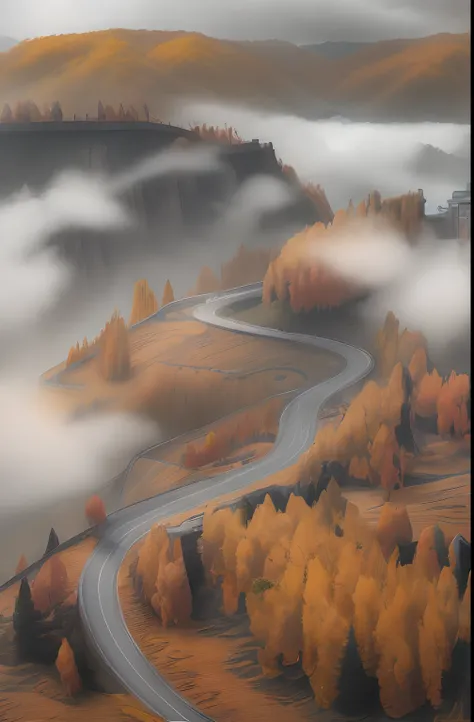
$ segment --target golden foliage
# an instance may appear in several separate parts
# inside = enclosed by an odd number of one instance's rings
[[[180,539],[170,540],[165,527],[158,525],[154,525],[149,532],[139,550],[135,578],[135,583],[145,601],[150,605],[164,627],[174,624],[183,624],[189,620],[192,609],[192,599],[184,561]]]
[[[262,281],[269,265],[276,255],[275,249],[249,249],[242,243],[236,253],[232,258],[221,266],[220,279],[220,289],[225,290],[243,285]]]
[[[87,501],[85,507],[85,515],[90,525],[93,526],[100,524],[106,520],[107,516],[105,505],[101,497],[97,495],[92,495]]]
[[[400,322],[391,311],[386,316],[384,324],[377,334],[375,343],[377,368],[382,378],[388,378],[394,367],[398,362],[407,367],[412,363],[413,373],[417,372],[417,377],[422,376],[421,370],[426,371],[427,355],[427,342],[421,333],[413,332],[406,329],[399,333]]]
[[[443,380],[435,368],[428,373],[427,344],[426,340],[419,332],[412,332],[406,329],[400,335],[399,330],[399,322],[392,312],[388,312],[382,329],[378,333],[376,339],[376,349],[377,367],[382,378],[387,378],[397,364],[401,364],[408,369],[413,385],[410,401],[416,415],[423,418],[437,417],[438,434],[443,435],[466,436],[470,431],[470,421],[468,417],[468,404],[470,392],[470,377],[466,374],[457,374],[453,371],[447,380]]]
[[[174,296],[174,292],[171,284],[169,280],[167,280],[164,288],[162,300],[162,306],[164,306],[174,301],[175,300]]]
[[[188,295],[196,295],[210,293],[220,290],[220,281],[212,269],[207,266],[203,266],[200,271],[194,290]]]
[[[223,128],[211,126],[207,126],[205,123],[201,125],[191,126],[190,129],[197,134],[204,140],[214,142],[226,143],[232,145],[241,144],[244,142],[235,129],[231,127],[226,126]]]
[[[122,316],[115,312],[112,316],[110,321],[106,325],[100,339],[99,367],[104,378],[108,381],[124,381],[129,379],[131,372],[130,343],[128,331]]]
[[[398,505],[391,503],[385,503],[382,507],[377,525],[376,534],[381,550],[387,562],[399,544],[407,544],[411,542],[413,538],[413,532],[407,510],[404,505]]]
[[[62,684],[68,696],[72,697],[78,694],[82,688],[82,683],[77,668],[73,651],[70,646],[66,638],[63,638],[61,645],[59,649],[55,664],[60,676]]]
[[[131,314],[129,320],[129,325],[133,325],[150,316],[158,311],[158,303],[155,295],[151,288],[150,288],[146,279],[141,279],[135,283],[134,288]]]
[[[311,200],[315,207],[320,222],[326,225],[333,221],[334,215],[324,190],[320,185],[309,182],[305,183],[300,179],[295,169],[291,166],[280,161],[280,166],[283,172],[292,182],[297,184],[306,196]]]
[[[366,202],[361,203],[355,212],[351,201],[347,210],[340,210],[333,214],[321,188],[312,186],[307,192],[320,209],[321,221],[301,231],[287,241],[280,254],[270,265],[264,280],[263,303],[269,303],[275,298],[288,301],[294,313],[307,312],[315,308],[336,307],[361,295],[366,290],[361,285],[343,278],[322,260],[321,253],[326,245],[335,242],[341,228],[352,231],[352,235],[356,240],[367,223],[379,228],[396,226],[411,237],[419,230],[423,214],[423,208],[418,193],[383,202],[377,190],[371,193]],[[413,345],[420,340],[405,334],[400,343],[400,353],[411,358]],[[293,169],[283,165],[283,170],[292,178],[298,179]]]
[[[66,599],[68,592],[68,579],[66,567],[58,555],[54,555],[42,565],[31,586],[32,598],[35,608],[39,611],[45,614],[52,610],[55,606],[61,603]]]
[[[204,441],[199,444],[193,443],[187,443],[182,462],[186,468],[199,468],[229,456],[232,452],[259,438],[263,434],[276,434],[278,429],[278,421],[281,410],[281,401],[277,399],[272,399],[266,403],[264,408],[258,406],[253,409],[232,416],[225,420],[221,420],[216,430],[209,433]]]
[[[341,668],[352,626],[363,667],[368,675],[377,677],[382,705],[389,716],[397,718],[412,713],[427,701],[436,706],[441,702],[441,674],[450,667],[452,653],[457,637],[464,639],[470,630],[469,590],[460,602],[457,587],[451,568],[445,568],[433,579],[422,564],[398,565],[395,543],[408,543],[412,537],[411,524],[405,508],[385,504],[379,529],[370,528],[352,504],[344,505],[336,484],[332,481],[312,509],[300,498],[291,494],[285,512],[277,512],[268,494],[245,526],[241,511],[228,508],[204,512],[201,557],[210,580],[221,580],[225,614],[236,613],[239,594],[245,594],[251,632],[261,645],[257,657],[266,676],[280,675],[279,658],[287,665],[296,663],[300,657],[319,706],[328,709],[338,696]],[[342,536],[335,531],[336,524],[344,530]]]
[[[401,462],[403,455],[396,438],[394,431],[401,419],[401,409],[404,402],[403,371],[400,363],[396,365],[386,385],[379,385],[374,380],[368,381],[350,403],[343,417],[339,422],[326,424],[317,432],[313,445],[299,458],[299,478],[308,483],[318,481],[322,462],[336,461],[346,468],[348,476],[375,485],[382,485],[389,493],[398,482],[402,483]]]
[[[471,572],[469,572],[467,587],[460,606],[459,615],[459,639],[469,644],[470,644],[471,640]]]

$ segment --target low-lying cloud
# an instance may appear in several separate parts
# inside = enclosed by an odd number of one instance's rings
[[[322,184],[334,210],[346,207],[351,197],[355,202],[365,197],[369,191],[375,188],[385,197],[397,195],[422,188],[427,202],[426,213],[437,213],[437,205],[444,205],[453,192],[452,181],[440,175],[428,175],[416,172],[413,165],[422,144],[431,145],[448,153],[460,153],[469,134],[469,126],[437,123],[375,123],[349,122],[343,119],[331,119],[323,121],[309,121],[295,116],[271,114],[228,105],[190,104],[176,109],[174,121],[201,123],[223,127],[227,124],[235,128],[244,139],[258,138],[262,141],[273,142],[277,156],[295,168],[302,180]],[[462,189],[469,178],[465,177],[462,181]]]
[[[315,243],[310,252],[315,262],[320,262],[350,283],[370,292],[371,298],[363,308],[363,314],[374,320],[381,321],[380,315],[391,309],[406,327],[423,332],[434,351],[438,352],[463,336],[468,337],[470,332],[470,245],[455,240],[439,242],[427,236],[415,247],[410,246],[404,238],[379,217],[369,217],[365,219],[356,219],[341,228],[339,232],[331,234],[330,243]]]
[[[99,488],[108,480],[124,469],[134,452],[150,444],[156,436],[156,429],[140,419],[122,414],[96,415],[72,420],[66,412],[51,408],[38,389],[9,379],[8,385],[0,385],[0,399],[4,421],[0,442],[0,473],[2,480],[0,491],[0,507],[3,515],[24,510],[33,506],[46,506],[68,496],[76,496]]]
[[[134,219],[129,215],[120,199],[133,185],[157,177],[190,173],[228,173],[215,149],[198,148],[194,149],[167,151],[147,159],[114,178],[97,177],[77,172],[64,173],[57,177],[43,193],[34,195],[27,189],[1,203],[0,209],[0,340],[8,342],[8,367],[0,367],[0,404],[3,411],[4,427],[0,440],[0,517],[22,512],[72,498],[101,487],[125,466],[135,452],[159,441],[160,429],[140,418],[125,414],[90,414],[76,418],[50,403],[47,391],[39,387],[30,365],[17,356],[37,352],[38,333],[30,343],[15,346],[15,340],[36,330],[46,310],[63,300],[73,276],[73,270],[60,260],[51,241],[53,235],[67,229],[82,229],[111,232],[127,226],[133,229]],[[237,193],[233,203],[225,209],[230,216],[218,219],[215,230],[219,227],[223,234],[245,213],[246,229],[255,229],[262,212],[277,209],[291,200],[291,193],[286,185],[274,179],[256,178]],[[64,337],[64,328],[58,328],[57,337]],[[67,329],[67,316],[62,323]],[[132,285],[127,291],[132,296]]]

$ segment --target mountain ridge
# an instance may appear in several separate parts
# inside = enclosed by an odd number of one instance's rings
[[[44,37],[22,41],[0,56],[0,102],[14,104],[19,100],[31,99],[39,105],[59,99],[67,112],[93,112],[99,98],[108,103],[124,102],[137,105],[146,102],[154,113],[163,116],[181,98],[246,104],[273,112],[291,113],[312,119],[342,116],[351,120],[469,122],[470,35],[440,34],[414,40],[395,40],[360,44],[348,54],[330,58],[320,52],[283,41],[229,41],[183,31],[145,31],[120,29]]]

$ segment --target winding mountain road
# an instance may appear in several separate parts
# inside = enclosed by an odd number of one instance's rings
[[[176,489],[120,510],[109,517],[102,537],[85,567],[79,584],[78,604],[88,642],[114,677],[149,709],[169,722],[198,722],[211,719],[195,708],[165,682],[139,649],[128,630],[121,610],[117,587],[118,572],[128,549],[147,534],[153,523],[162,522],[179,513],[189,513],[189,519],[180,529],[197,527],[196,509],[224,494],[245,491],[246,487],[292,465],[312,443],[316,432],[318,413],[330,397],[364,378],[373,368],[373,360],[366,351],[337,341],[259,327],[217,315],[225,307],[243,300],[261,297],[261,284],[254,284],[225,293],[177,301],[165,307],[157,314],[162,318],[172,311],[188,307],[198,321],[232,331],[294,342],[336,353],[345,360],[345,368],[334,377],[300,393],[283,411],[275,444],[267,456],[241,469],[200,481],[185,489]]]

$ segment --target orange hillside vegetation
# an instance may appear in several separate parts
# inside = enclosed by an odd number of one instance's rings
[[[360,516],[356,506],[343,500],[336,483],[332,481],[311,509],[302,498],[291,495],[284,512],[277,512],[268,494],[246,525],[240,510],[205,511],[202,538],[202,557],[209,579],[221,584],[225,611],[229,616],[237,611],[239,595],[244,593],[251,631],[259,644],[258,659],[265,675],[272,677],[281,674],[280,659],[284,665],[292,665],[300,659],[319,706],[328,710],[338,696],[341,671],[352,628],[363,669],[367,676],[377,678],[381,705],[392,719],[410,715],[428,701],[435,709],[442,703],[442,675],[450,669],[453,650],[459,640],[464,640],[470,627],[470,616],[466,608],[471,596],[467,592],[460,601],[456,580],[451,567],[437,568],[427,564],[431,553],[423,544],[411,565],[397,565],[398,549],[387,560],[383,553],[379,537],[387,550],[411,540],[411,525],[405,509],[392,509],[383,515],[378,529],[371,528]],[[450,542],[443,538],[445,549]]]
[[[170,540],[165,527],[160,525],[155,525],[149,532],[140,548],[134,574],[134,585],[140,595],[152,608],[164,627],[174,624],[182,624],[189,620],[192,610],[192,598],[185,566],[180,539]]]
[[[443,436],[469,439],[471,425],[468,410],[470,394],[470,377],[465,374],[457,375],[454,371],[444,382],[434,369],[431,373],[427,371],[426,343],[422,336],[405,330],[399,337],[397,319],[390,313],[378,338],[379,347],[384,362],[382,380],[378,383],[374,380],[367,381],[360,392],[352,399],[342,420],[329,423],[318,430],[313,445],[300,457],[298,476],[305,483],[316,483],[320,476],[323,462],[339,462],[348,481],[364,482],[384,488],[388,495],[397,484],[403,485],[408,455],[404,445],[419,421],[417,417],[432,419],[434,430]],[[380,345],[382,336],[388,349]]]
[[[263,407],[257,407],[237,416],[221,421],[216,432],[210,432],[202,443],[187,443],[183,459],[184,466],[188,468],[199,468],[229,456],[233,450],[240,448],[266,434],[276,434],[278,430],[278,421],[281,404],[280,399],[272,399]]]
[[[100,524],[106,520],[107,516],[105,505],[102,499],[97,495],[92,495],[87,501],[85,507],[85,515],[90,525],[92,526]]]
[[[190,126],[191,130],[196,133],[204,140],[226,143],[234,145],[235,144],[240,144],[244,142],[235,129],[231,127],[219,128],[221,127],[208,126],[205,124],[202,125]]]
[[[101,337],[100,343],[99,366],[103,377],[108,381],[124,381],[130,378],[131,370],[130,347],[130,342],[127,328],[124,320],[122,316],[115,312],[106,326]]]
[[[375,191],[355,209],[351,203],[346,211],[341,210],[336,213],[331,224],[325,227],[323,223],[318,223],[298,233],[287,241],[278,257],[271,262],[264,279],[263,296],[264,303],[269,303],[275,298],[281,301],[288,300],[293,312],[309,311],[317,307],[336,307],[364,293],[365,289],[338,276],[334,270],[328,268],[318,256],[318,251],[323,251],[325,245],[336,242],[340,230],[352,230],[355,243],[366,223],[372,230],[375,222],[382,231],[384,226],[395,227],[411,238],[420,227],[423,215],[421,196],[417,193],[382,201],[379,192]]]
[[[21,98],[30,98],[40,107],[56,98],[60,99],[66,118],[78,112],[96,115],[98,99],[106,99],[111,106],[142,107],[147,98],[154,99],[149,112],[160,117],[172,109],[174,99],[198,94],[202,99],[252,103],[260,108],[297,113],[307,110],[308,98],[329,102],[335,113],[347,114],[352,104],[367,117],[426,120],[427,116],[446,121],[469,122],[470,36],[444,34],[408,41],[383,41],[342,58],[332,60],[322,55],[287,43],[265,42],[239,42],[213,39],[197,33],[113,29],[106,31],[36,38],[22,42],[0,55],[0,96],[12,106]]]
[[[162,302],[162,306],[164,306],[174,301],[174,292],[171,284],[169,280],[169,278],[166,282],[163,293]]]
[[[435,368],[428,372],[427,342],[422,334],[405,329],[400,334],[399,321],[391,311],[386,316],[383,328],[378,332],[376,340],[376,353],[377,367],[382,378],[387,378],[399,362],[408,369],[413,387],[411,394],[412,407],[416,415],[426,419],[431,417],[436,419],[437,428],[439,435],[463,437],[470,433],[470,421],[468,411],[470,395],[470,377],[466,374],[458,374],[453,371],[448,378],[443,380]]]
[[[150,316],[158,311],[158,302],[154,293],[149,286],[147,280],[143,279],[136,282],[134,286],[133,296],[132,309],[129,321],[129,325],[132,325]]]
[[[211,293],[215,291],[224,290],[243,285],[262,281],[270,263],[274,260],[278,253],[275,249],[250,249],[241,244],[234,256],[228,261],[221,265],[219,278],[209,266],[203,266],[200,270],[195,286],[187,294],[188,296],[199,294]]]
[[[35,608],[44,614],[48,614],[55,606],[63,602],[68,597],[68,577],[66,568],[59,555],[54,555],[43,564],[35,578],[31,588],[32,598]]]
[[[393,313],[389,312],[386,317],[384,324],[377,334],[375,346],[377,369],[382,378],[388,378],[395,365],[400,362],[405,366],[412,362],[412,373],[414,380],[419,380],[420,375],[424,374],[427,369],[422,366],[426,364],[427,341],[420,332],[412,332],[407,329],[400,332],[400,323]]]
[[[68,696],[73,697],[81,691],[82,685],[81,679],[77,667],[73,651],[66,638],[63,638],[57,657],[55,664],[60,676],[62,684]]]
[[[402,365],[397,363],[386,385],[379,385],[373,380],[367,382],[359,393],[351,402],[342,419],[338,422],[331,422],[321,428],[317,433],[313,445],[300,457],[298,477],[305,483],[318,482],[323,462],[337,461],[346,471],[348,478],[368,482],[372,485],[381,485],[389,494],[396,484],[403,482],[404,464],[404,452],[397,441],[395,429],[401,423],[402,407],[405,401],[405,391]]]
[[[316,185],[310,182],[308,184],[301,181],[293,167],[280,161],[280,165],[282,170],[285,175],[300,186],[303,192],[314,204],[321,222],[326,225],[332,222],[334,217],[334,214],[327,198],[324,190],[320,185]]]
[[[64,120],[64,116],[60,103],[56,102],[49,106],[46,104],[42,113],[36,104],[30,100],[26,101],[18,101],[12,110],[8,102],[4,106],[0,118],[1,123],[54,121],[58,122]],[[119,122],[150,121],[148,106],[145,104],[140,115],[134,107],[130,106],[125,110],[123,104],[120,104],[117,111],[110,105],[105,105],[99,100],[97,108],[97,114],[88,114],[81,116],[75,113],[68,120],[81,120]]]

